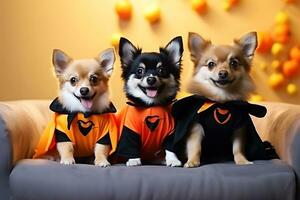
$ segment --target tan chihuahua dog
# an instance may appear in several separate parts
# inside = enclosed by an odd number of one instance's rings
[[[94,165],[105,167],[111,164],[107,160],[108,155],[115,149],[117,142],[117,129],[115,123],[115,119],[112,113],[116,111],[109,98],[108,81],[112,73],[115,60],[114,50],[111,48],[100,53],[98,57],[93,59],[83,59],[73,60],[67,54],[60,50],[53,50],[53,63],[56,76],[59,82],[59,96],[51,103],[50,108],[54,113],[54,119],[50,122],[43,135],[37,149],[35,157],[38,157],[51,149],[51,145],[47,145],[55,138],[56,148],[60,156],[60,162],[63,164],[75,164],[74,157],[83,157],[95,155]]]
[[[215,102],[224,103],[237,100],[245,101],[250,93],[254,90],[254,84],[249,74],[252,60],[257,44],[257,36],[255,32],[251,32],[238,39],[235,39],[232,45],[215,45],[210,42],[199,35],[195,33],[189,33],[188,45],[191,55],[191,59],[194,64],[194,70],[192,79],[188,85],[188,91],[194,94],[203,96]],[[184,166],[187,167],[196,167],[200,165],[201,150],[202,152],[201,142],[205,136],[205,132],[203,126],[199,123],[195,122],[190,128],[189,135],[187,142],[187,155],[188,159]],[[245,131],[240,129],[234,133],[232,141],[232,151],[234,158],[235,164],[251,164],[244,155],[243,151]]]

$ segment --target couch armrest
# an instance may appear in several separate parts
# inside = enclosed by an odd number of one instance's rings
[[[4,129],[6,131],[1,131],[0,138],[4,137],[9,140],[9,144],[0,145],[0,152],[4,151],[9,152],[11,151],[11,154],[9,158],[10,162],[10,166],[14,166],[18,160],[26,158],[31,158],[34,152],[34,150],[38,142],[40,135],[45,127],[51,116],[49,108],[50,101],[44,100],[24,100],[22,101],[18,101],[0,102],[0,117],[3,122],[5,126]]]
[[[9,199],[9,176],[11,168],[11,155],[12,155],[11,151],[12,151],[10,143],[9,138],[8,132],[4,121],[0,118],[0,165],[0,193],[2,198],[5,199]]]
[[[261,104],[267,107],[268,111],[266,117],[261,119],[253,118],[253,120],[257,130],[260,134],[262,140],[268,140],[275,148],[280,158],[288,163],[294,170],[296,174],[297,180],[298,185],[297,186],[298,198],[300,198],[300,105],[295,105],[282,103],[266,102],[262,102]]]

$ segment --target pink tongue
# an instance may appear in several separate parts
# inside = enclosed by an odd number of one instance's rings
[[[92,109],[91,108],[93,104],[92,100],[87,100],[81,99],[81,102],[84,107],[88,109]]]
[[[147,97],[148,96],[152,98],[156,96],[157,94],[157,90],[153,90],[147,89],[146,90]]]

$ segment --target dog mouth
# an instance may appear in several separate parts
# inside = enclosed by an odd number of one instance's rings
[[[96,91],[93,95],[89,96],[84,96],[80,97],[76,95],[73,93],[73,94],[80,102],[86,109],[91,109],[91,108],[93,104],[93,100],[96,95]]]
[[[144,87],[140,85],[137,86],[142,90],[144,94],[151,98],[154,98],[158,96],[161,91],[163,87],[163,85],[158,87]]]
[[[234,81],[234,79],[230,80],[226,79],[222,80],[215,80],[211,78],[210,79],[217,87],[222,86],[226,86],[232,84]]]

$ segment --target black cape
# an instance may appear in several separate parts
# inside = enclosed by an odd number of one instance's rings
[[[192,95],[175,102],[172,109],[172,114],[175,120],[174,145],[174,150],[180,155],[184,150],[188,131],[191,124],[197,121],[201,123],[204,129],[205,136],[202,142],[201,163],[209,163],[233,160],[232,147],[232,132],[242,125],[246,129],[245,140],[245,148],[244,150],[246,158],[251,161],[256,160],[263,160],[277,158],[278,157],[273,147],[267,142],[262,142],[258,134],[250,117],[252,115],[260,118],[264,117],[267,111],[265,107],[258,105],[249,103],[245,101],[231,101],[224,103],[220,103],[212,101],[202,96]],[[229,110],[229,118],[232,117],[230,122],[224,125],[219,122],[215,109],[220,109]],[[207,103],[211,103],[210,107],[204,111],[198,111]],[[222,119],[223,115],[219,117]]]

